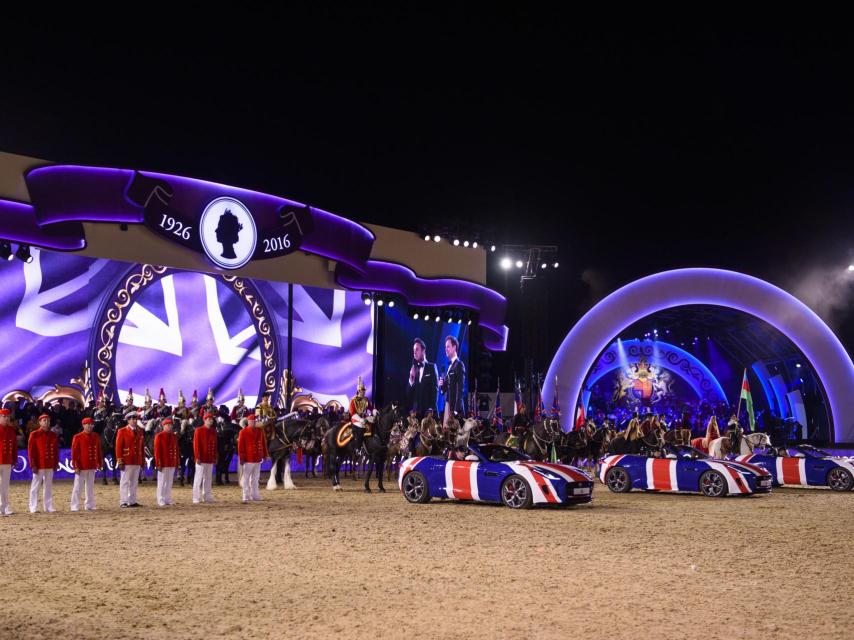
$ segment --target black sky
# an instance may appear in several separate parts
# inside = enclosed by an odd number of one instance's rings
[[[139,15],[119,16],[112,25],[83,28],[60,22],[48,26],[41,15],[19,20],[0,44],[3,93],[0,102],[0,149],[68,162],[137,167],[200,177],[289,196],[361,220],[417,230],[425,222],[472,221],[503,242],[556,243],[561,248],[561,275],[554,282],[547,342],[551,351],[575,319],[598,297],[642,275],[680,266],[714,266],[746,271],[794,291],[854,263],[854,102],[851,89],[852,49],[847,32],[800,27],[777,31],[734,31],[688,23],[671,28],[609,27],[570,13],[548,12],[532,7],[498,10],[400,7],[331,9],[313,4],[307,8],[235,15],[235,8],[182,16],[139,7]],[[844,279],[820,295],[834,299],[822,311],[852,351],[854,339],[851,286]]]

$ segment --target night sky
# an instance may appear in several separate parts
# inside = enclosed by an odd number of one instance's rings
[[[484,237],[507,243],[559,244],[561,267],[548,284],[549,304],[538,301],[545,284],[520,301],[516,279],[506,278],[513,305],[511,336],[521,308],[544,314],[542,353],[552,353],[573,322],[599,297],[640,276],[683,265],[726,267],[763,277],[806,299],[839,333],[851,353],[854,346],[853,278],[844,271],[854,260],[854,121],[849,34],[819,31],[735,32],[697,26],[610,29],[572,14],[534,12],[532,7],[490,13],[454,8],[423,10],[398,6],[390,11],[303,9],[293,12],[187,16],[139,14],[134,32],[119,27],[82,30],[33,18],[10,29],[17,37],[0,42],[3,88],[0,104],[0,149],[59,161],[134,167],[194,176],[288,196],[358,220],[412,229],[473,219]],[[505,278],[499,274],[490,283],[503,290]]]

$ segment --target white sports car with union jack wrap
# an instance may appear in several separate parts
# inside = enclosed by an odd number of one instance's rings
[[[713,458],[690,446],[665,446],[666,457],[657,458],[638,455],[613,455],[602,458],[599,475],[600,479],[611,491],[620,493],[638,489],[648,491],[679,492],[697,492],[710,497],[721,497],[727,495],[745,495],[770,492],[772,487],[772,477],[764,468],[752,464]]]
[[[517,450],[499,445],[482,445],[470,444],[464,460],[450,460],[435,456],[410,458],[400,463],[399,486],[406,500],[413,503],[424,503],[436,498],[502,503],[512,508],[528,508],[535,504],[552,504],[561,505],[591,502],[593,482],[591,477],[579,469],[568,465],[536,461]]]

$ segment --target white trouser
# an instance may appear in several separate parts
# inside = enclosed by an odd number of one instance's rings
[[[205,502],[212,502],[212,479],[213,463],[196,463],[194,477],[192,497],[194,503],[198,503],[203,489]]]
[[[172,504],[172,493],[173,481],[176,467],[166,467],[157,472],[157,490],[156,494],[157,500],[157,504],[161,506]]]
[[[78,511],[80,506],[80,494],[84,487],[86,495],[85,506],[86,509],[95,509],[94,484],[96,470],[91,470],[80,470],[74,476],[74,480],[71,498],[70,507],[71,511]]]
[[[8,494],[10,483],[12,465],[8,464],[4,464],[0,466],[0,515],[11,514],[12,512],[9,503]]]
[[[36,512],[38,505],[38,497],[39,487],[43,485],[43,506],[45,512],[53,511],[52,481],[54,472],[54,469],[42,469],[33,475],[30,491],[29,504],[29,509],[31,513]]]
[[[121,472],[119,492],[120,496],[120,504],[126,504],[128,505],[137,503],[137,489],[139,478],[140,465],[125,465],[125,468]]]
[[[260,468],[261,462],[252,463],[246,462],[243,466],[243,501],[254,500],[260,500],[259,484]]]

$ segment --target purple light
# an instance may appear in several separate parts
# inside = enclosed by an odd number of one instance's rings
[[[574,407],[580,395],[584,380],[603,348],[618,334],[635,322],[658,311],[680,306],[700,304],[720,306],[740,310],[767,322],[791,339],[813,366],[824,386],[830,407],[836,442],[854,442],[854,364],[837,337],[815,313],[795,297],[772,284],[748,275],[720,269],[693,268],[669,271],[642,278],[612,293],[597,304],[571,329],[558,349],[548,371],[543,391],[544,397],[552,396],[555,376],[561,381],[558,397],[563,407]]]

